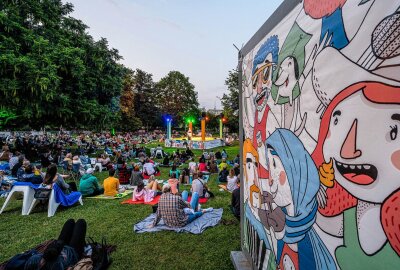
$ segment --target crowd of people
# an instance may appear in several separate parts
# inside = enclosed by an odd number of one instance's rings
[[[231,192],[238,188],[239,171],[239,154],[232,161],[228,161],[228,155],[224,148],[222,151],[204,151],[197,161],[192,149],[177,150],[170,154],[166,153],[160,145],[153,149],[147,149],[138,142],[143,142],[144,137],[137,137],[129,133],[114,136],[109,133],[102,134],[86,133],[75,135],[60,132],[59,134],[50,134],[36,135],[20,134],[1,138],[0,143],[2,150],[0,154],[0,161],[9,165],[0,171],[4,176],[8,174],[8,178],[21,182],[28,182],[39,185],[43,188],[51,189],[55,183],[66,194],[77,190],[85,197],[101,195],[108,196],[115,196],[129,188],[134,188],[132,199],[150,202],[158,195],[171,194],[167,197],[175,196],[182,197],[181,185],[191,185],[189,195],[200,198],[213,196],[207,185],[208,174],[218,173],[218,179],[220,183],[226,183],[227,190]],[[160,172],[160,167],[169,167],[168,179],[163,187],[156,178]],[[95,176],[95,172],[107,170],[108,176],[102,182]],[[5,196],[10,187],[2,181],[2,192]],[[161,217],[164,208],[160,206],[159,214]],[[156,163],[155,159],[159,159],[160,163]],[[161,204],[168,200],[161,200]]]

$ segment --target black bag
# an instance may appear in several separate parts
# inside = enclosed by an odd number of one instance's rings
[[[42,188],[37,188],[39,189],[35,189],[35,191],[34,198],[41,201],[46,200],[48,200],[52,191],[52,189]]]
[[[88,238],[90,239],[89,244],[92,248],[92,253],[91,258],[93,262],[93,270],[103,270],[107,269],[111,265],[112,261],[110,257],[110,253],[112,252],[113,247],[108,246],[106,242],[105,238],[103,238],[101,243],[94,242],[93,238]]]

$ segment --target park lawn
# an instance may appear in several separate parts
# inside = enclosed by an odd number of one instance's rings
[[[230,259],[230,251],[240,249],[240,225],[229,209],[231,194],[227,192],[220,192],[217,186],[217,175],[212,175],[209,182],[209,186],[216,196],[208,201],[203,207],[224,208],[222,221],[217,227],[207,229],[202,235],[195,235],[183,233],[166,232],[138,234],[133,233],[133,225],[148,216],[153,211],[150,205],[120,205],[121,200],[104,200],[84,199],[84,205],[65,209],[59,209],[54,217],[48,219],[47,212],[38,207],[28,216],[21,216],[22,200],[14,201],[0,216],[0,262],[4,261],[16,254],[31,248],[47,239],[56,238],[64,222],[70,218],[78,219],[85,218],[88,224],[87,235],[99,241],[105,236],[108,243],[117,245],[117,251],[112,254],[113,263],[110,269],[233,269]],[[231,147],[223,147],[228,151],[229,159],[233,159],[238,152],[240,148],[236,145]],[[161,168],[162,175],[157,179],[167,179],[169,168]],[[108,172],[96,173],[96,175],[102,183]],[[194,150],[197,160],[201,152]],[[4,199],[0,199],[0,205],[4,204]],[[167,149],[168,153],[174,149]]]

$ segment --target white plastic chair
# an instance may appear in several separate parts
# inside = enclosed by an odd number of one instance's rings
[[[48,217],[50,217],[54,216],[60,203],[57,203],[54,189],[53,188],[50,194],[48,205]],[[39,200],[36,199],[34,197],[29,209],[27,214],[28,216],[35,207],[39,201]],[[83,205],[82,196],[79,198],[79,202],[82,206]]]
[[[35,191],[32,187],[28,186],[13,186],[10,192],[7,197],[7,198],[2,207],[0,211],[0,215],[2,213],[9,203],[11,199],[17,195],[17,194],[23,192],[23,196],[22,215],[29,215],[29,208],[31,205],[34,198]]]

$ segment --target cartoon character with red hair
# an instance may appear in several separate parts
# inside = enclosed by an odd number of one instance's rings
[[[400,125],[400,87],[395,87],[376,82],[362,82],[354,84],[337,94],[327,108],[322,118],[317,146],[312,156],[319,170],[321,183],[326,187],[326,204],[319,208],[318,225],[322,230],[331,235],[343,238],[343,244],[338,247],[335,253],[337,262],[341,269],[381,269],[383,266],[388,269],[396,269],[400,264],[400,137],[399,131]]]

